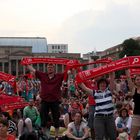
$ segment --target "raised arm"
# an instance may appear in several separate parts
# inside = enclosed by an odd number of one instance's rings
[[[86,86],[84,83],[80,83],[79,86],[79,87],[89,95],[92,95],[93,94],[93,90],[87,87]]]
[[[109,72],[110,84],[110,91],[113,93],[115,89],[115,72],[111,72],[110,74]]]
[[[129,69],[126,69],[125,72],[127,76],[128,85],[131,92],[132,92],[135,86],[133,82],[132,81]]]
[[[36,70],[32,67],[34,66],[28,65],[27,64],[27,69],[34,74],[35,74]]]

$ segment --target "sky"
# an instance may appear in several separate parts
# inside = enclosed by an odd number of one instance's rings
[[[47,37],[47,44],[60,43],[68,44],[70,54],[71,53],[80,53],[84,54],[93,51],[102,51],[111,47],[119,44],[123,42],[123,41],[132,37],[136,37],[140,36],[140,0],[0,0],[0,37]]]

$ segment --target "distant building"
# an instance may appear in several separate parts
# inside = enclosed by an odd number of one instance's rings
[[[48,53],[68,53],[68,44],[48,44]]]
[[[34,53],[38,52],[43,53],[41,52],[45,53],[48,52],[47,47],[47,42],[46,38],[42,37],[0,37],[0,46],[14,46],[12,47],[17,46],[19,46],[30,47],[28,46],[32,47],[32,52]]]
[[[83,59],[86,60],[92,59],[93,60],[94,59],[95,60],[99,58],[101,58],[102,52],[103,51],[96,51],[98,52],[93,51],[85,54],[83,54]]]
[[[109,57],[113,59],[114,60],[120,59],[119,58],[119,54],[122,50],[123,48],[122,44],[120,44],[115,46],[114,46],[103,51],[102,54],[102,58],[106,58]]]
[[[119,59],[119,55],[120,53],[123,49],[123,48],[122,44],[118,44],[118,45],[111,47],[103,51],[102,56],[102,57],[106,58],[104,57],[110,57],[114,60],[115,60]],[[140,44],[140,37],[134,37],[131,39],[137,40]]]
[[[21,59],[24,57],[37,57],[41,58],[45,57],[58,58],[77,59],[80,59],[81,55],[80,53],[48,53],[47,50],[47,42],[45,38],[31,38],[26,37],[22,38],[8,37],[0,37],[0,71],[11,74],[17,76],[25,74],[27,72],[25,67],[21,65],[20,64]],[[46,70],[46,64],[33,64],[34,68],[45,72]],[[58,72],[62,72],[65,68],[65,66],[61,65],[56,65],[56,71]]]
[[[83,60],[87,60],[88,63],[89,61],[89,63],[101,58],[102,54],[102,51],[93,51],[86,54],[83,54]],[[90,69],[94,68],[98,66],[97,64],[91,64],[93,65],[88,65],[87,68]]]
[[[114,46],[104,50],[104,51],[99,52],[95,54],[95,52],[93,51],[89,53],[83,55],[83,59],[88,59],[89,61],[93,58],[91,57],[95,58],[95,56],[99,57],[97,58],[105,58],[109,57],[113,59],[114,60],[115,60],[119,59],[119,55],[120,53],[123,49],[123,48],[122,44],[117,44],[119,45]],[[140,37],[134,37],[131,39],[137,40],[140,44]]]

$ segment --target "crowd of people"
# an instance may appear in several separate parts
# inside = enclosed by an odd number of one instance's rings
[[[140,125],[140,113],[139,108],[140,104],[139,100],[140,96],[140,75],[137,75],[132,79],[127,69],[126,71],[127,79],[115,79],[115,74],[116,73],[112,72],[102,77],[90,80],[91,86],[86,83],[81,83],[76,86],[73,72],[68,72],[68,79],[67,83],[63,81],[64,77],[64,73],[55,73],[55,65],[50,62],[47,66],[47,73],[41,72],[34,69],[31,65],[27,65],[27,69],[33,74],[34,79],[29,79],[26,77],[19,78],[17,82],[17,90],[16,95],[20,96],[26,100],[30,104],[22,109],[18,109],[13,112],[11,117],[8,112],[0,112],[0,140],[13,140],[17,138],[20,140],[29,140],[33,139],[35,140],[39,137],[42,139],[46,139],[53,138],[48,136],[48,130],[50,133],[52,126],[54,127],[54,135],[53,139],[58,139],[62,140],[66,139],[81,140],[91,139],[100,140],[134,140],[138,139],[139,135]],[[14,90],[5,82],[1,81],[0,86],[1,90],[0,92],[5,94],[6,92],[9,96],[13,95]],[[64,128],[62,133],[60,132],[60,128]]]

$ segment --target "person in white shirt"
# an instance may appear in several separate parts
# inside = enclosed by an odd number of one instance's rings
[[[74,121],[68,124],[68,128],[66,134],[66,135],[68,138],[69,139],[80,140],[84,140],[88,138],[89,136],[88,128],[86,123],[82,121],[82,113],[80,112],[76,112],[74,117]]]
[[[115,121],[116,127],[116,129],[119,135],[119,133],[127,132],[125,133],[130,134],[131,128],[132,118],[129,116],[128,111],[126,108],[122,108],[120,111],[120,113],[118,117],[117,117]]]

